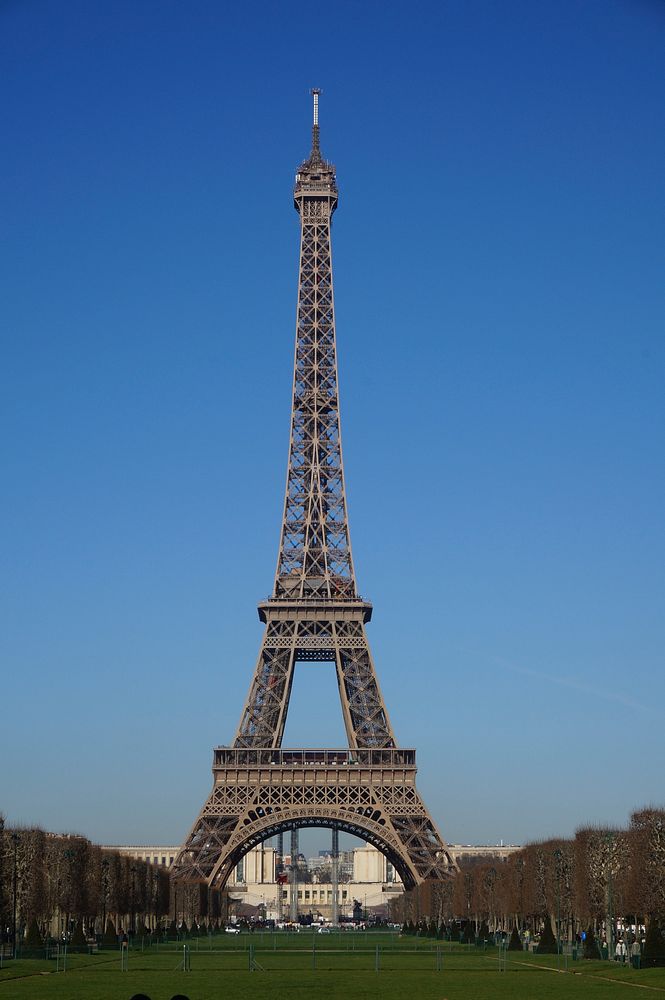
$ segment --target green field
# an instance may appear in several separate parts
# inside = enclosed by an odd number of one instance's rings
[[[334,933],[326,935],[299,933],[224,935],[188,941],[191,971],[183,971],[183,945],[174,943],[129,951],[126,971],[122,970],[120,952],[67,956],[67,970],[57,972],[55,959],[22,959],[6,962],[0,972],[0,1000],[31,998],[65,1000],[127,1000],[140,991],[154,1000],[169,1000],[179,992],[194,1000],[308,1000],[319,996],[344,1000],[492,1000],[505,997],[514,1000],[546,1000],[550,998],[656,996],[665,994],[665,969],[638,971],[609,962],[571,961],[557,956],[537,956],[519,952],[500,955],[498,950],[375,933]]]

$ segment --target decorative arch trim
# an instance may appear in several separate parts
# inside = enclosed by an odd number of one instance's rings
[[[254,818],[246,817],[243,827],[236,831],[227,843],[224,859],[219,861],[211,873],[209,884],[223,889],[233,869],[249,850],[273,836],[292,828],[315,827],[334,829],[359,837],[378,849],[385,856],[398,873],[406,889],[412,889],[419,879],[401,849],[400,841],[390,827],[371,817],[377,810],[367,809],[360,813],[340,814],[338,809],[321,807],[299,809],[289,808]]]

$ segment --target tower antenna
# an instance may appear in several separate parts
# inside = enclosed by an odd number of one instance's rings
[[[314,158],[320,158],[319,129],[319,119],[318,115],[319,97],[322,91],[318,88],[314,88],[310,91],[313,97],[313,107],[312,150]]]

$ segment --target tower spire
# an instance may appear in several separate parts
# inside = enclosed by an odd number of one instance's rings
[[[311,159],[314,161],[321,161],[319,130],[318,107],[321,90],[317,88],[313,88],[311,92],[313,99],[313,116],[312,139],[312,154]]]

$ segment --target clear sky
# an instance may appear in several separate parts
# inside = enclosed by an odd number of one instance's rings
[[[2,429],[0,648],[0,807],[9,819],[115,842],[180,841],[209,791],[211,746],[232,741],[262,637],[254,605],[271,591],[287,455],[299,229],[291,198],[294,170],[309,151],[310,86],[320,86],[322,150],[337,165],[340,197],[333,238],[342,413],[351,531],[360,589],[376,606],[368,634],[398,741],[418,748],[420,790],[446,837],[453,842],[513,841],[572,832],[582,822],[625,823],[632,808],[665,800],[664,280],[665,5],[655,0],[470,0],[331,4],[17,0],[0,4],[2,183],[0,416]],[[286,742],[341,745],[344,731],[330,666],[298,670]]]

